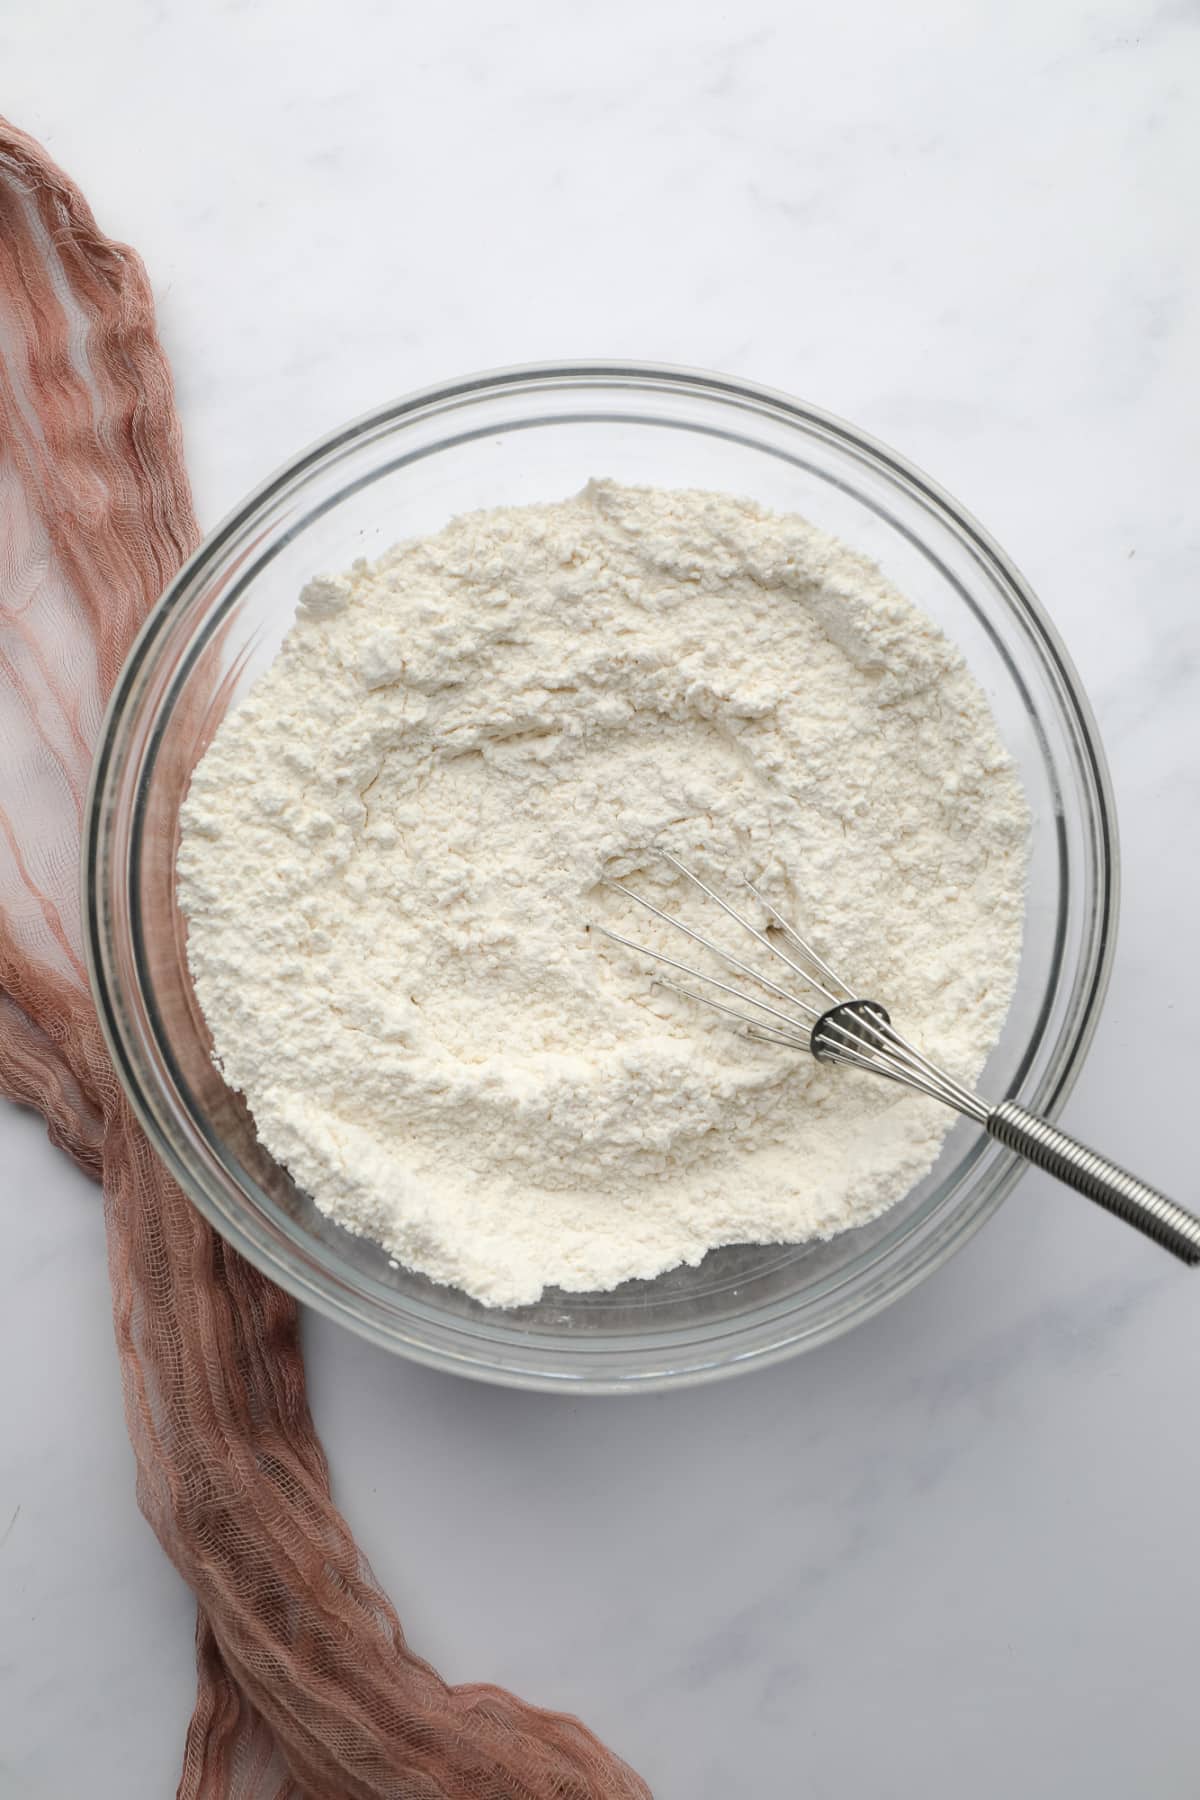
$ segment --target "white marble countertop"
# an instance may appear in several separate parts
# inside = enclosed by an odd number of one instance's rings
[[[106,229],[142,250],[158,295],[204,523],[307,439],[387,396],[471,368],[570,355],[654,358],[716,367],[791,389],[890,440],[966,501],[1031,577],[1076,657],[1110,753],[1126,862],[1119,958],[1104,1021],[1065,1121],[1194,1203],[1200,672],[1195,185],[1200,14],[1164,0],[851,0],[841,7],[752,0],[467,3],[395,8],[365,0],[114,0],[99,9],[48,0],[0,13],[4,106],[78,178]],[[1195,1800],[1197,1780],[1200,1281],[1092,1209],[1031,1175],[965,1253],[884,1316],[816,1355],[713,1389],[615,1402],[493,1392],[392,1361],[315,1317],[306,1321],[312,1392],[342,1503],[418,1648],[453,1679],[488,1678],[580,1715],[647,1775],[659,1800],[736,1800],[752,1795]],[[0,1794],[150,1800],[173,1793],[192,1692],[191,1602],[137,1514],[112,1350],[99,1197],[23,1114],[0,1115],[7,1229],[0,1307],[6,1373],[0,1480]]]

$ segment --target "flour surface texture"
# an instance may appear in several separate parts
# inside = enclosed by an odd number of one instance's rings
[[[714,1245],[823,1237],[876,1216],[932,1167],[951,1115],[882,1081],[739,1035],[720,1015],[655,985],[651,968],[587,927],[590,920],[675,956],[692,946],[604,881],[622,881],[744,955],[749,941],[670,868],[663,847],[726,890],[747,874],[857,988],[886,1002],[899,1025],[967,1082],[977,1077],[1011,1000],[1022,930],[1027,807],[981,691],[946,638],[856,553],[805,523],[720,494],[627,488],[600,480],[565,502],[464,515],[438,534],[308,585],[278,659],[219,731],[195,773],[182,815],[179,879],[193,979],[226,1080],[245,1094],[262,1141],[327,1213],[401,1262],[496,1306],[532,1302],[545,1287],[600,1289],[700,1259]]]

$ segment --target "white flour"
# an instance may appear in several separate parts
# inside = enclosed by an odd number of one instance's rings
[[[806,524],[721,495],[623,488],[601,481],[565,503],[462,516],[438,535],[310,585],[281,654],[199,764],[184,808],[179,871],[194,982],[227,1080],[245,1093],[262,1140],[329,1214],[409,1266],[497,1306],[533,1301],[545,1286],[596,1290],[692,1261],[724,1242],[800,1240],[868,1220],[931,1167],[951,1116],[880,1081],[742,1038],[716,1013],[656,988],[645,965],[584,927],[590,918],[677,956],[692,946],[599,881],[614,875],[744,953],[748,940],[676,877],[654,848],[661,843],[718,886],[748,873],[851,979],[966,1081],[976,1077],[1007,1011],[1020,946],[1027,818],[1024,800],[981,693],[946,639],[865,560]]]

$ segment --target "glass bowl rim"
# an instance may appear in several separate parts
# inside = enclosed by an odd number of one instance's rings
[[[89,979],[106,1047],[131,1106],[159,1159],[215,1231],[264,1274],[299,1299],[373,1343],[418,1363],[496,1385],[580,1394],[643,1391],[697,1384],[774,1363],[830,1340],[892,1304],[947,1261],[995,1212],[1025,1167],[1012,1152],[996,1164],[991,1178],[920,1259],[814,1329],[772,1332],[771,1340],[720,1360],[642,1374],[598,1375],[504,1367],[406,1338],[353,1309],[330,1284],[274,1254],[214,1203],[162,1127],[148,1099],[126,1034],[121,1005],[106,964],[105,932],[113,926],[106,876],[110,798],[128,757],[122,727],[136,708],[138,676],[193,585],[280,495],[313,471],[382,431],[510,391],[606,387],[647,392],[671,390],[716,402],[742,404],[833,441],[915,496],[999,575],[1054,678],[1073,747],[1093,790],[1092,838],[1096,861],[1090,928],[1071,992],[1073,1011],[1063,1023],[1039,1086],[1038,1109],[1052,1117],[1073,1088],[1100,1017],[1115,948],[1120,876],[1115,806],[1107,764],[1090,704],[1059,634],[1017,566],[968,510],[906,457],[833,413],[766,385],[716,372],[660,362],[598,359],[539,362],[490,369],[418,388],[352,419],[313,441],[253,488],[200,542],[151,608],[123,663],[104,714],[87,795],[81,861],[84,942]]]

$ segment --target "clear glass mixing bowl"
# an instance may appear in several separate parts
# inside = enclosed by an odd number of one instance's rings
[[[727,490],[808,518],[866,553],[958,643],[991,700],[1001,733],[1019,766],[1034,815],[1025,942],[1016,999],[980,1089],[1052,1114],[1070,1087],[1090,1038],[1107,979],[1116,913],[1117,859],[1111,794],[1094,724],[1074,671],[1027,584],[971,517],[910,464],[853,428],[787,396],[721,377],[668,368],[598,364],[505,370],[418,392],[333,433],[266,481],[210,536],[160,599],[130,655],[108,710],[90,801],[84,876],[92,984],[114,1061],[152,1143],[185,1191],[228,1241],[297,1296],[378,1343],[435,1366],[514,1385],[600,1392],[687,1382],[769,1361],[828,1339],[894,1300],[950,1255],[993,1211],[1019,1171],[1015,1158],[971,1125],[957,1124],[933,1173],[879,1221],[822,1244],[723,1248],[695,1267],[598,1295],[549,1294],[537,1305],[500,1313],[390,1264],[380,1249],[332,1225],[258,1145],[246,1107],[218,1076],[188,977],[174,878],[179,800],[220,716],[272,660],[305,580],[439,527],[463,510],[568,496],[593,475],[634,483]]]

